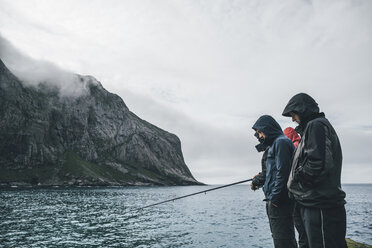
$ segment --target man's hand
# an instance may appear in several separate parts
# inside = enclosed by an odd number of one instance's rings
[[[251,189],[255,191],[256,190],[259,188],[256,186],[252,183],[251,184]]]
[[[253,176],[252,180],[253,178],[251,185],[251,189],[255,191],[255,190],[259,189],[259,186],[255,185],[254,182],[255,177],[256,177],[260,174],[256,174],[255,176]]]
[[[258,186],[253,183],[251,183],[251,189],[254,190],[254,191],[259,189],[260,188],[262,187],[260,186]]]

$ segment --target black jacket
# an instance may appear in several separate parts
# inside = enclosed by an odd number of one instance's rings
[[[266,178],[266,165],[267,155],[269,148],[270,147],[267,147],[264,152],[261,161],[261,172],[259,172],[259,174],[253,178],[252,183],[255,188],[256,189],[257,189],[264,186]]]
[[[263,132],[266,136],[264,144],[268,146],[266,162],[266,176],[264,186],[264,192],[266,199],[277,205],[288,200],[288,192],[286,187],[291,166],[291,160],[294,149],[293,143],[284,134],[279,124],[269,115],[264,115],[259,118],[253,126],[253,129]]]
[[[287,186],[289,191],[293,195],[297,202],[302,205],[310,207],[327,208],[334,207],[345,204],[345,193],[341,188],[342,151],[338,137],[334,129],[323,113],[319,113],[319,109],[316,102],[311,97],[303,93],[294,96],[289,102],[283,111],[283,115],[287,116],[292,112],[297,113],[300,117],[300,129],[303,131],[301,141],[296,150],[293,158],[292,167]]]

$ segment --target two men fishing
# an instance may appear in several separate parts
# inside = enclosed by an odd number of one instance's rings
[[[299,93],[291,98],[281,114],[287,117],[292,117],[292,121],[299,123],[295,130],[301,135],[301,139],[290,129],[286,129],[285,135],[280,126],[273,117],[266,115],[261,116],[252,127],[259,142],[256,147],[259,152],[265,151],[261,162],[262,172],[253,178],[160,202],[139,208],[138,210],[195,195],[246,182],[252,181],[251,187],[254,191],[262,186],[265,196],[267,214],[275,248],[289,248],[298,247],[295,238],[294,223],[299,234],[299,248],[347,248],[345,239],[346,229],[345,193],[341,188],[342,151],[338,137],[334,129],[323,113],[320,113],[318,105],[312,97],[304,93]]]
[[[264,182],[263,190],[265,195],[266,208],[275,248],[288,248],[297,247],[294,230],[294,221],[299,232],[299,242],[300,248],[342,248],[347,247],[345,240],[346,229],[345,194],[341,187],[341,180],[342,154],[339,139],[334,129],[323,113],[320,113],[318,105],[312,97],[302,92],[292,97],[284,109],[282,116],[291,117],[293,121],[298,123],[297,132],[301,135],[301,139],[296,150],[291,140],[285,136],[280,126],[271,116],[265,115],[260,117],[252,127],[259,142],[256,147],[258,151],[265,151],[261,166],[266,170],[265,177],[261,174],[253,178],[251,189],[257,189]]]

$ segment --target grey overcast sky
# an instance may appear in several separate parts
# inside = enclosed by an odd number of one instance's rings
[[[0,0],[0,33],[3,38],[1,55],[5,63],[26,75],[31,74],[18,57],[11,58],[14,53],[3,50],[13,46],[28,59],[48,61],[34,64],[47,68],[38,70],[53,77],[58,67],[64,70],[86,75],[92,75],[100,81],[106,89],[121,96],[130,109],[140,117],[180,137],[185,160],[195,177],[206,184],[227,183],[252,177],[260,170],[260,154],[255,151],[256,140],[253,136],[252,125],[260,115],[271,114],[283,128],[296,125],[289,119],[281,116],[282,111],[289,99],[296,93],[305,92],[313,96],[337,131],[343,148],[343,183],[372,183],[372,0],[286,0],[282,1],[270,0],[155,0],[47,0]]]

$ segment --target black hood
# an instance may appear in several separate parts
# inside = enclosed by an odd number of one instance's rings
[[[294,96],[290,99],[283,112],[282,115],[285,116],[289,117],[291,112],[294,113],[298,115],[300,119],[300,123],[296,128],[295,130],[302,136],[308,122],[316,118],[321,116],[324,117],[324,113],[319,113],[319,109],[318,105],[314,99],[310,96],[305,93],[299,93]]]
[[[273,142],[274,139],[283,134],[283,132],[280,126],[276,120],[272,117],[269,115],[263,115],[256,121],[252,128],[255,130],[258,130],[264,133],[266,137],[265,140],[264,144],[269,145]]]
[[[284,110],[282,114],[284,116],[291,117],[290,113],[292,112],[297,114],[303,119],[308,119],[312,116],[316,115],[319,113],[319,109],[318,105],[314,99],[310,96],[305,93],[299,93],[292,97],[289,101]]]

